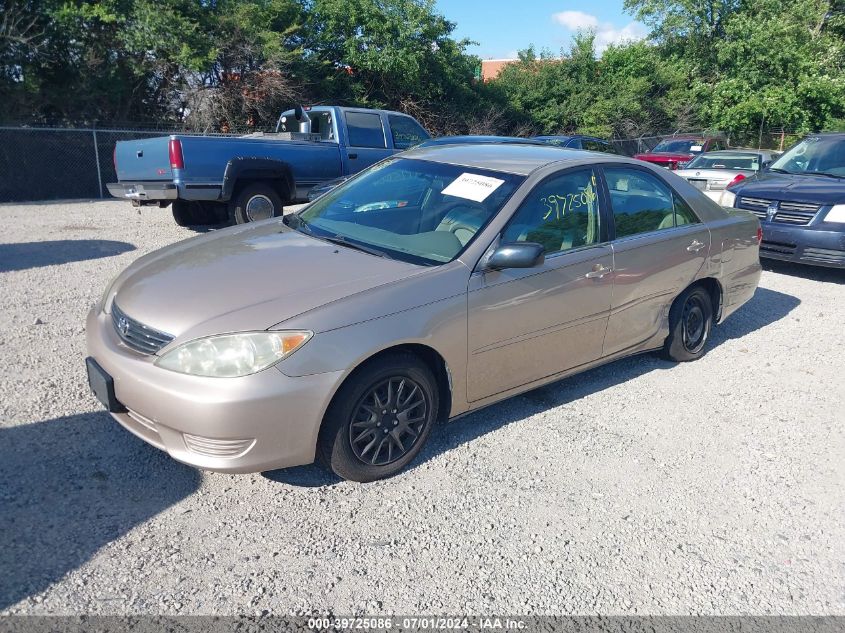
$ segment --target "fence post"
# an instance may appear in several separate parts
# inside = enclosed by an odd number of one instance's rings
[[[100,162],[99,159],[97,136],[97,134],[95,126],[92,130],[95,158],[97,170],[98,181],[99,191],[99,196],[101,200],[104,197]]]

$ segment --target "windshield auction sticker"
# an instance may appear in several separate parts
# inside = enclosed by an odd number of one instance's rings
[[[463,173],[444,189],[443,188],[442,194],[468,199],[477,202],[482,202],[500,186],[505,182],[495,178],[468,173]]]

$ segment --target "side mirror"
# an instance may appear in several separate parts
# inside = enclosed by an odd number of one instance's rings
[[[487,268],[497,270],[512,268],[530,268],[541,265],[544,261],[545,248],[541,244],[529,242],[504,243],[497,247],[489,257],[487,263]]]

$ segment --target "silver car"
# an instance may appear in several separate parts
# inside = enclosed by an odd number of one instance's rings
[[[738,150],[711,151],[697,156],[689,163],[685,169],[677,170],[676,174],[684,178],[714,201],[720,202],[723,191],[730,185],[753,175],[770,164],[780,154],[766,150]]]
[[[341,477],[365,482],[396,474],[416,457],[436,423],[624,356],[655,350],[676,361],[696,360],[704,353],[712,328],[753,296],[760,275],[758,219],[747,211],[723,209],[686,182],[668,171],[626,158],[531,145],[452,145],[418,149],[383,161],[335,188],[295,215],[230,228],[179,243],[140,258],[114,280],[87,319],[89,384],[120,425],[179,460],[200,468],[228,472],[253,472],[320,461]]]

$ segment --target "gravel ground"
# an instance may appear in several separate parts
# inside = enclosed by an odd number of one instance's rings
[[[84,369],[84,315],[114,275],[141,254],[194,234],[176,226],[166,210],[132,208],[123,202],[72,202],[0,206],[0,372],[0,613],[75,614],[393,613],[398,614],[845,614],[845,326],[845,272],[769,265],[754,299],[716,331],[710,352],[697,363],[674,365],[648,355],[624,360],[505,402],[439,428],[412,468],[391,480],[365,485],[336,481],[313,466],[253,475],[205,474],[179,464],[118,427],[88,392]]]

